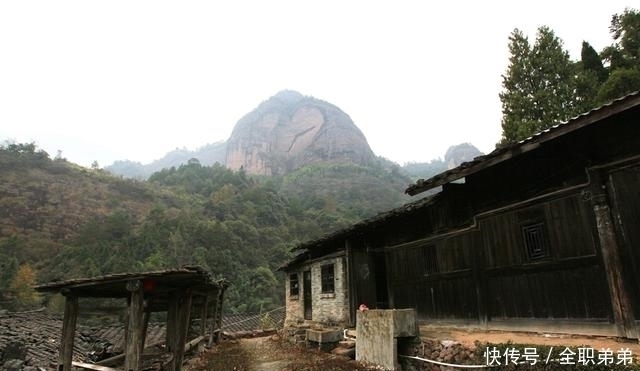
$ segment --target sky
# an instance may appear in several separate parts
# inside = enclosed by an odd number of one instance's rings
[[[441,1],[405,0],[385,1],[335,0],[133,1],[0,1],[0,141],[34,142],[53,157],[59,152],[67,160],[88,167],[95,161],[102,167],[123,159],[148,163],[177,148],[195,149],[228,138],[238,120],[280,90],[289,89],[335,104],[348,114],[365,135],[374,153],[401,164],[442,158],[450,145],[469,142],[487,154],[500,138],[502,76],[508,67],[508,36],[517,26],[534,42],[537,28],[546,24],[562,39],[573,60],[579,59],[582,40],[586,40],[598,51],[613,42],[608,29],[612,15],[628,8],[640,8],[640,0],[576,1]]]

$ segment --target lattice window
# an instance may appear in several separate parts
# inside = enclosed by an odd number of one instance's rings
[[[549,248],[549,239],[547,235],[545,223],[543,222],[537,222],[533,223],[523,224],[521,228],[525,247],[528,259],[532,261],[543,259],[549,256],[550,253]]]

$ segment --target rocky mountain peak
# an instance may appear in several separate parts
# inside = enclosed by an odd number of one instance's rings
[[[227,142],[226,166],[232,169],[244,169],[247,173],[264,175],[283,174],[305,165],[317,162],[349,162],[359,164],[366,164],[373,160],[375,156],[369,146],[365,137],[348,115],[334,105],[311,97],[305,96],[293,90],[283,90],[262,103],[255,109],[239,120]]]

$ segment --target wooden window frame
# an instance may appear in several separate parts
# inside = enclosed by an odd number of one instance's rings
[[[297,273],[293,273],[289,275],[289,291],[290,297],[298,297],[300,292],[300,289],[299,276]]]
[[[330,293],[335,293],[335,263],[331,263],[329,264],[325,264],[321,265],[321,293],[325,294]]]

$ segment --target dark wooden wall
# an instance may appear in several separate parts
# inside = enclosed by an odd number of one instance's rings
[[[623,266],[623,274],[628,285],[627,289],[638,295],[633,295],[635,317],[640,320],[640,283],[640,165],[621,169],[610,173],[608,183],[609,196],[619,238],[618,242],[621,250],[621,259]]]
[[[416,307],[421,318],[454,318],[483,320],[517,318],[537,318],[594,319],[609,321],[611,317],[606,279],[600,263],[590,204],[579,190],[570,195],[483,217],[474,228],[443,238],[408,244],[387,249],[387,268],[393,307]],[[523,228],[534,224],[542,252],[532,256],[525,243]]]
[[[452,319],[483,323],[513,319],[574,320],[606,324],[619,324],[613,313],[612,303],[621,300],[610,294],[613,270],[605,270],[601,242],[605,228],[597,228],[595,210],[610,207],[616,236],[607,248],[616,250],[621,262],[616,264],[624,278],[624,295],[630,296],[635,319],[640,320],[640,159],[638,149],[640,106],[540,144],[536,149],[523,153],[469,175],[462,184],[446,183],[442,191],[417,206],[403,210],[337,238],[339,243],[349,242],[349,273],[352,316],[360,303],[388,302],[392,308],[416,308],[421,319]],[[603,201],[601,193],[606,189],[608,199]],[[322,248],[313,253],[323,254]]]

